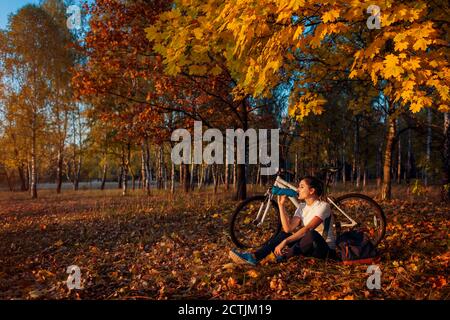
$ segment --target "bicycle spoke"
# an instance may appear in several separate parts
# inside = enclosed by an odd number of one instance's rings
[[[369,198],[359,195],[350,195],[344,196],[339,200],[338,207],[341,209],[357,223],[357,225],[351,228],[343,226],[342,231],[348,231],[351,229],[361,231],[369,235],[374,243],[378,243],[381,239],[384,233],[384,221],[382,221],[382,215],[378,206]],[[348,223],[347,219],[342,215],[335,215],[336,220],[342,223]]]
[[[254,223],[258,215],[259,209],[260,211],[262,201],[256,201],[248,204],[241,209],[234,223],[234,234],[236,238],[243,246],[252,248],[259,247],[270,239],[277,230],[278,224],[278,214],[275,208],[270,207],[263,222],[259,227],[257,223]]]

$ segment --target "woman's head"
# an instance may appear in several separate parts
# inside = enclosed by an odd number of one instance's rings
[[[298,190],[299,198],[300,200],[304,200],[308,198],[316,197],[318,198],[322,196],[324,191],[323,185],[321,181],[318,179],[312,176],[307,176],[302,178],[299,184]]]

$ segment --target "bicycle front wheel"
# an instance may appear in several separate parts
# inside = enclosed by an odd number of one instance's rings
[[[351,228],[342,226],[342,231],[356,230],[364,232],[368,235],[375,246],[382,240],[385,234],[386,226],[386,221],[384,213],[380,205],[371,198],[363,194],[351,193],[342,196],[336,199],[337,206],[342,210],[358,224]],[[334,209],[335,215],[335,219],[342,224],[348,223],[347,218],[336,208]]]
[[[272,199],[268,211],[262,224],[258,226],[259,221],[255,221],[262,206],[263,213],[266,208],[267,200],[267,196],[259,196],[251,197],[241,202],[233,213],[230,219],[229,226],[230,237],[233,243],[238,247],[243,249],[254,248],[258,248],[266,243],[281,230],[281,221],[279,215],[279,211],[277,203]]]

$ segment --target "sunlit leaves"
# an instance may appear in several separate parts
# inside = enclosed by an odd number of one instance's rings
[[[335,21],[339,16],[340,12],[339,9],[333,9],[329,11],[324,13],[322,16],[322,20],[324,23],[331,22]]]
[[[371,32],[363,23],[368,17],[365,11],[369,4],[362,1],[335,1],[326,5],[317,0],[303,1],[278,1],[268,0],[255,2],[250,0],[226,1],[214,6],[215,0],[210,0],[207,5],[195,1],[181,2],[177,10],[185,12],[201,12],[201,17],[207,17],[208,26],[188,16],[180,16],[175,12],[168,15],[164,14],[158,27],[161,33],[160,38],[166,47],[177,48],[172,58],[164,61],[182,67],[186,64],[180,62],[186,53],[179,46],[184,40],[168,41],[176,36],[174,30],[182,24],[190,31],[184,36],[198,54],[205,54],[222,50],[227,65],[236,76],[237,84],[235,94],[250,94],[256,97],[270,95],[270,91],[282,81],[281,74],[290,75],[304,83],[310,83],[318,89],[325,75],[339,70],[353,80],[371,80],[373,86],[384,86],[385,95],[392,95],[395,100],[416,110],[428,105],[428,99],[421,99],[408,93],[426,84],[430,78],[436,79],[432,86],[437,90],[433,97],[448,101],[445,92],[449,88],[441,69],[445,62],[443,34],[431,20],[440,15],[440,11],[432,11],[433,16],[427,15],[432,9],[427,2],[380,4],[382,27],[379,32]],[[294,106],[305,110],[317,108],[311,105],[294,102]],[[402,81],[411,81],[405,86],[411,89],[403,94],[396,91],[403,86]],[[190,57],[185,57],[187,65],[199,63]],[[148,38],[155,40],[154,29],[150,28]],[[169,70],[176,72],[178,67],[172,66]],[[202,75],[204,70],[193,68]],[[301,101],[294,98],[290,101]],[[319,100],[317,106],[322,105]]]
[[[384,62],[385,67],[384,70],[384,74],[385,78],[389,79],[391,77],[397,78],[402,74],[403,70],[403,68],[399,65],[399,61],[398,57],[392,54],[391,54],[387,56],[386,55]]]

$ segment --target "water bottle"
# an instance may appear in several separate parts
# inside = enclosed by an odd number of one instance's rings
[[[294,190],[287,188],[282,188],[275,186],[273,186],[272,189],[272,193],[273,195],[277,195],[282,196],[280,195],[285,195],[289,197],[298,197],[298,193]]]

